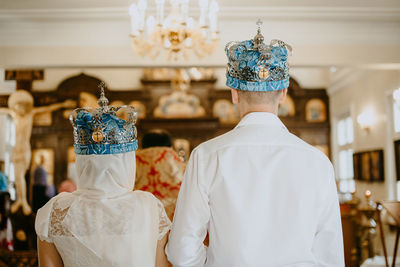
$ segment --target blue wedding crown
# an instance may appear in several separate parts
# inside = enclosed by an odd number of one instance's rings
[[[134,151],[138,148],[136,123],[137,113],[133,106],[126,106],[116,107],[108,106],[108,100],[104,94],[104,83],[101,83],[99,87],[101,88],[101,94],[98,103],[100,107],[95,109],[87,108],[78,108],[71,112],[69,118],[73,127],[74,137],[74,150],[76,154],[83,155],[100,154],[98,155],[124,153]],[[127,116],[126,120],[120,118],[116,115],[119,110],[124,111]]]
[[[252,40],[248,40],[240,42],[229,42],[224,49],[228,58],[228,63],[226,77],[227,78],[226,85],[235,89],[247,91],[278,91],[289,87],[289,75],[288,54],[292,52],[291,46],[279,40],[273,39],[269,45],[265,44],[263,35],[261,33],[261,27],[262,21],[257,21],[258,28],[256,36]]]

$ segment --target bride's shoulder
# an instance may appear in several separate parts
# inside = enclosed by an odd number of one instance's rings
[[[153,201],[157,202],[159,200],[151,193],[146,191],[138,190],[134,190],[131,194],[136,197],[146,199],[150,201]]]
[[[49,212],[51,212],[56,204],[57,207],[58,206],[65,206],[70,204],[70,203],[73,199],[74,198],[72,194],[70,193],[63,192],[50,199],[43,207],[38,210],[38,213]]]

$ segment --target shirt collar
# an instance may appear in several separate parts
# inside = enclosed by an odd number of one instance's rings
[[[272,127],[280,127],[286,130],[288,129],[286,127],[282,122],[275,114],[268,112],[251,112],[243,117],[240,121],[235,128],[238,128],[243,127],[249,125],[262,125]]]

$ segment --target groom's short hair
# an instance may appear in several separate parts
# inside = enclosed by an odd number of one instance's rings
[[[258,104],[256,105],[263,104],[276,104],[279,100],[279,98],[281,94],[281,90],[277,91],[256,92],[250,91],[237,90],[240,97],[242,99],[249,104]]]

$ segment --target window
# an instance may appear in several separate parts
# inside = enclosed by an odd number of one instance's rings
[[[338,165],[339,187],[340,192],[346,193],[355,191],[354,173],[353,170],[353,152],[352,145],[354,140],[353,123],[353,119],[349,116],[344,116],[338,121],[337,126],[337,132],[338,154],[338,159],[337,163]]]
[[[400,133],[400,88],[399,88],[393,91],[393,111],[394,129],[395,133]]]
[[[394,130],[396,133],[400,133],[400,103],[396,103],[396,101],[393,105],[393,112],[394,126]]]

